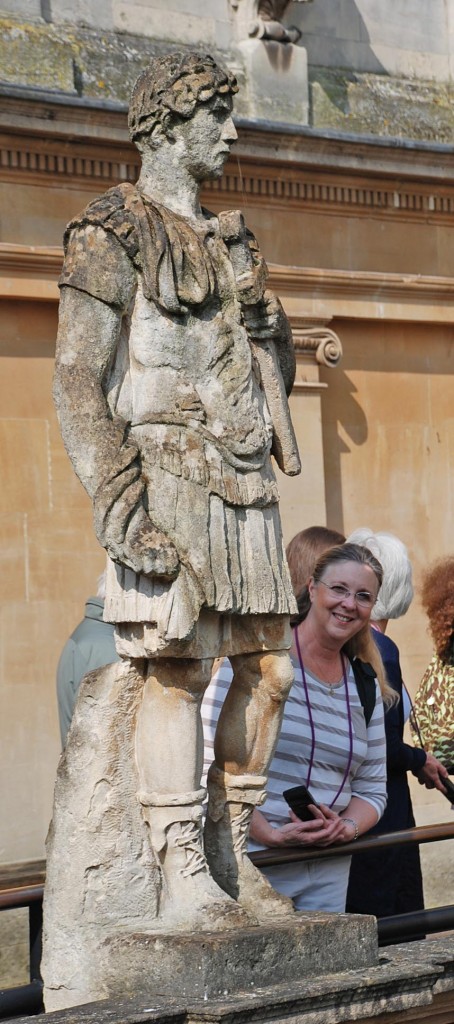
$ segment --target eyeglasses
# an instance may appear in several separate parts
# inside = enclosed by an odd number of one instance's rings
[[[317,580],[316,583],[320,583],[332,592],[332,594],[342,600],[353,597],[357,604],[366,607],[373,607],[376,601],[376,597],[367,591],[359,591],[355,593],[344,586],[340,584],[330,585],[321,580]]]

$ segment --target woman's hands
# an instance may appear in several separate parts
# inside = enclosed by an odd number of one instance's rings
[[[290,811],[292,823],[303,829],[309,830],[309,834],[299,840],[307,845],[312,845],[324,847],[343,842],[347,842],[354,838],[355,828],[349,824],[327,805],[320,804],[316,805],[309,805],[310,809],[314,815],[314,821],[302,822]]]
[[[251,821],[250,836],[255,841],[269,847],[303,846],[324,847],[354,841],[357,836],[366,833],[377,821],[377,811],[372,805],[359,797],[353,796],[349,804],[342,812],[342,817],[326,805],[309,805],[315,818],[303,822],[290,810],[291,822],[278,828],[273,828],[260,810],[254,809]]]
[[[309,805],[314,817],[308,821],[302,821],[290,810],[291,822],[279,828],[267,827],[265,836],[260,828],[251,827],[251,836],[258,841],[265,841],[266,845],[275,847],[304,845],[305,846],[328,846],[335,843],[347,841],[346,834],[348,828],[338,814],[325,805]],[[253,812],[262,818],[260,812]],[[259,824],[257,818],[255,824]]]

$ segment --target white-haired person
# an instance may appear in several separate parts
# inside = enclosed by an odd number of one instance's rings
[[[385,633],[389,620],[400,618],[407,612],[413,597],[412,568],[406,547],[398,537],[385,531],[374,532],[365,526],[349,535],[348,542],[365,545],[379,561],[383,569],[383,582],[371,614],[371,627],[374,639],[382,657],[388,681],[398,694],[400,700],[386,709],[385,724],[387,747],[387,805],[383,816],[371,831],[375,834],[409,829],[415,825],[408,780],[409,770],[428,788],[436,787],[443,792],[439,771],[443,776],[446,772],[434,756],[403,742],[404,725],[411,712],[411,700],[402,678],[398,646]],[[346,909],[350,912],[372,914],[379,918],[423,909],[424,902],[422,877],[418,845],[396,846],[354,855],[352,859]]]
[[[350,842],[369,830],[381,816],[386,802],[386,755],[381,688],[370,665],[363,665],[362,654],[375,646],[370,643],[369,619],[383,576],[378,560],[362,546],[338,543],[335,547],[327,529],[317,528],[320,536],[312,537],[313,527],[310,536],[300,535],[302,560],[308,571],[299,566],[292,578],[300,611],[293,624],[292,660],[296,676],[285,706],[281,731],[269,771],[265,802],[252,813],[248,851],[299,845],[313,850],[313,857],[308,861],[261,868],[265,876],[290,909],[344,912],[350,857],[318,858],[317,848]],[[214,757],[222,769],[222,751],[214,738],[218,715],[236,681],[229,662],[223,662],[207,691],[202,707],[206,746],[205,759],[207,767]],[[317,805],[310,805],[311,819],[303,821],[291,811],[282,793],[305,783]],[[236,876],[217,878],[218,884],[238,898],[237,885],[247,859],[246,833],[241,838],[238,831],[237,856],[242,862]],[[383,676],[382,659],[376,658],[377,674]],[[313,543],[324,551],[317,559]],[[387,697],[387,689],[382,677],[381,684]]]

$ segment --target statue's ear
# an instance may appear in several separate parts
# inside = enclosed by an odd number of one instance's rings
[[[160,123],[156,122],[150,131],[143,135],[139,143],[137,143],[139,150],[148,149],[157,149],[163,145],[167,141],[173,142],[173,136],[170,129],[169,130]]]
[[[153,138],[155,141],[156,146],[162,145],[164,142],[168,141],[172,143],[175,141],[175,136],[172,119],[169,117],[164,123],[158,122],[153,131]]]

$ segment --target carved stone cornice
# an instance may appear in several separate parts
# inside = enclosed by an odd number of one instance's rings
[[[241,206],[291,209],[368,217],[372,215],[400,220],[452,224],[454,219],[454,173],[453,146],[438,147],[437,152],[427,147],[400,147],[379,141],[327,138],[310,131],[279,131],[278,125],[262,129],[239,119],[239,139],[222,179],[205,184],[204,195],[209,203]],[[39,101],[34,102],[3,96],[0,117],[0,181],[88,189],[98,194],[117,182],[137,179],[140,165],[139,155],[128,139],[125,110],[103,110]]]
[[[135,180],[138,176],[141,158],[135,148],[127,144],[103,144],[98,141],[74,139],[69,143],[66,139],[48,139],[33,135],[27,137],[11,133],[0,133],[0,181],[19,182],[32,185],[45,183],[49,185],[64,183],[65,188],[79,188],[88,184],[99,192],[121,181]]]
[[[390,183],[388,179],[369,179],[344,173],[339,169],[329,173],[316,169],[311,170],[251,163],[244,159],[235,166],[229,161],[222,179],[206,183],[204,187],[207,193],[216,194],[240,195],[246,197],[248,206],[261,207],[265,202],[268,208],[328,212],[336,214],[363,216],[378,215],[382,218],[439,223],[452,223],[454,219],[454,185],[450,183],[435,186],[422,182],[415,183],[398,181]]]
[[[269,285],[281,298],[291,321],[298,349],[301,343],[301,353],[317,350],[323,334],[327,335],[328,359],[336,360],[335,348],[337,344],[326,326],[334,317],[338,320],[344,317],[362,319],[400,320],[409,322],[454,323],[453,280],[447,277],[430,277],[371,272],[356,272],[282,266],[269,264]],[[51,246],[31,246],[0,242],[0,298],[57,301],[59,294],[57,284],[61,269],[63,254],[61,247]],[[331,355],[330,345],[332,341],[334,345]],[[318,331],[322,334],[317,342]]]
[[[203,192],[209,202],[244,205],[246,200],[249,207],[261,207],[330,212],[343,215],[370,216],[373,212],[383,218],[450,224],[454,223],[454,183],[439,188],[424,183],[401,183],[386,187],[382,181],[369,182],[344,176],[340,170],[328,176],[322,172],[262,163],[258,165],[243,158],[240,163],[229,160],[222,180],[205,183]],[[138,177],[140,162],[135,150],[127,145],[103,144],[87,141],[46,140],[3,133],[0,137],[0,181],[64,186],[69,189],[89,188],[98,193],[121,181],[134,181]]]
[[[452,277],[432,276],[365,271],[352,271],[284,266],[269,264],[269,284],[273,291],[280,296],[289,316],[303,316],[306,320],[313,319],[329,322],[332,318],[377,319],[384,321],[400,320],[405,322],[454,324],[453,283]]]
[[[61,247],[38,247],[5,243],[0,243],[0,298],[13,300],[18,299],[25,301],[47,301],[54,302],[58,301],[59,293],[57,282],[61,271],[63,252]]]

